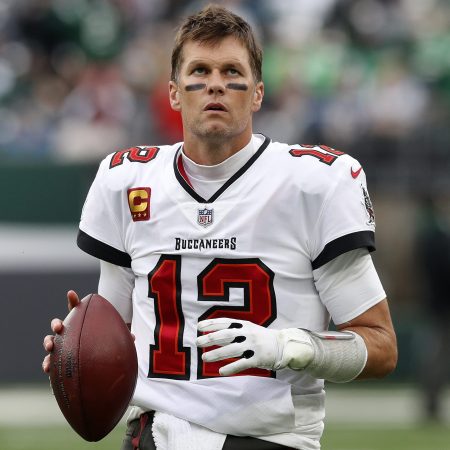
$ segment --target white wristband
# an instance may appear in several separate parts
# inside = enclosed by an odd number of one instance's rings
[[[344,332],[326,332],[320,333],[310,332],[311,339],[314,349],[315,354],[313,359],[306,369],[308,373],[316,378],[322,378],[329,381],[337,383],[343,383],[348,382],[356,378],[362,371],[366,365],[368,353],[367,348],[363,339],[359,334],[350,331]]]

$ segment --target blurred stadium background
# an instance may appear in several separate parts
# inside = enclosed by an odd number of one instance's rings
[[[390,299],[400,350],[398,370],[382,383],[363,382],[346,389],[331,387],[331,429],[343,418],[356,429],[362,429],[361,416],[370,425],[378,422],[372,413],[376,399],[384,399],[379,408],[397,412],[398,423],[412,431],[421,420],[441,418],[431,434],[446,433],[448,445],[424,446],[416,448],[450,450],[450,415],[448,353],[449,334],[443,337],[449,318],[450,243],[450,2],[446,0],[234,0],[220,2],[246,17],[254,25],[265,48],[264,74],[266,93],[264,109],[255,116],[255,128],[275,140],[294,143],[324,143],[356,156],[365,168],[377,216],[377,244],[374,260]],[[76,249],[75,240],[80,210],[100,159],[112,151],[135,145],[171,143],[181,139],[181,121],[171,110],[166,96],[170,53],[174,31],[180,17],[208,2],[171,0],[0,0],[0,285],[2,289],[0,388],[0,448],[4,450],[23,449],[7,439],[14,402],[20,411],[38,409],[38,414],[20,417],[43,426],[50,407],[35,391],[49,393],[45,377],[41,374],[42,338],[49,330],[49,318],[66,314],[65,292],[72,287],[83,295],[96,290],[97,262]],[[427,405],[422,386],[431,386],[442,406],[440,416],[427,416],[434,406]],[[370,440],[384,442],[382,432]],[[383,423],[396,424],[388,413]],[[383,445],[350,448],[390,448]],[[439,360],[439,341],[443,349]]]

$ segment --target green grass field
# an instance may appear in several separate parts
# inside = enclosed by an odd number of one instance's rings
[[[322,449],[325,450],[450,450],[450,428],[435,424],[421,425],[410,427],[397,428],[393,427],[363,427],[359,425],[352,427],[346,424],[344,427],[331,425],[327,426],[322,441]]]
[[[353,387],[349,386],[330,385],[327,390],[327,415],[325,431],[322,441],[322,450],[450,450],[450,388],[443,396],[443,408],[446,426],[422,422],[423,412],[420,392],[413,386],[404,384],[400,385],[384,385],[382,390],[368,384],[357,385]],[[98,443],[88,443],[77,435],[64,420],[47,386],[5,386],[0,391],[0,450],[120,450],[125,427],[123,422],[109,435]]]
[[[330,424],[326,428],[322,441],[322,450],[450,450],[450,428],[432,424],[419,426],[398,428],[392,427],[370,427],[358,425],[354,427],[350,425],[340,426]],[[0,428],[0,450],[119,450],[125,428],[121,425],[99,443],[90,443],[83,440],[68,426],[19,428],[21,427]]]

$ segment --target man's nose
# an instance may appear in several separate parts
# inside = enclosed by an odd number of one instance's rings
[[[207,85],[207,90],[209,94],[223,94],[225,91],[225,83],[221,74],[219,70],[215,70],[213,71],[212,71],[209,77]]]

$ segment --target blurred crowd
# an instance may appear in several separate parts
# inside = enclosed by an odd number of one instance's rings
[[[393,304],[401,351],[398,372],[406,378],[420,366],[427,368],[422,377],[428,417],[438,417],[442,387],[449,381],[449,368],[441,364],[448,353],[450,306],[447,287],[450,269],[450,0],[215,0],[245,17],[254,27],[264,48],[265,99],[263,109],[254,116],[254,128],[276,140],[292,143],[323,143],[354,155],[364,165],[380,218],[377,228],[379,271]],[[168,93],[171,51],[175,30],[182,17],[201,8],[210,1],[192,0],[0,0],[0,177],[16,179],[11,167],[20,168],[26,164],[49,166],[84,164],[95,168],[102,156],[126,146],[172,144],[182,139],[181,119],[169,106]],[[64,172],[37,201],[26,192],[22,195],[31,198],[27,210],[36,203],[40,215],[49,210],[61,218],[61,207],[53,208],[54,196],[67,194],[58,184]],[[22,204],[4,195],[3,213],[18,207],[20,215],[9,214],[15,221],[22,216]],[[17,184],[29,186],[38,181],[25,171]],[[417,337],[421,358],[413,344],[418,329],[424,333]],[[12,183],[5,181],[5,193]]]
[[[374,165],[373,182],[381,185],[420,186],[432,173],[437,189],[443,189],[449,171],[450,67],[450,1],[441,0],[230,0],[219,2],[247,18],[255,27],[265,50],[264,77],[266,88],[265,107],[255,118],[255,129],[277,140],[293,143],[325,143],[350,153],[367,165]],[[167,83],[170,71],[170,53],[175,29],[181,17],[209,2],[180,0],[0,0],[0,153],[5,160],[35,159],[66,162],[95,161],[116,149],[133,145],[172,143],[181,139],[180,117],[170,109],[167,97]]]

